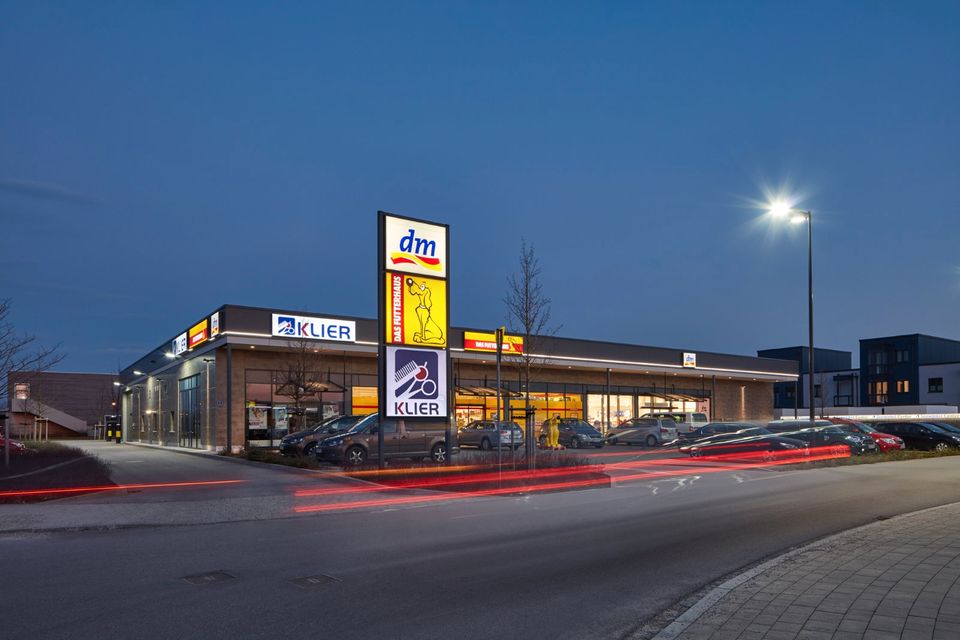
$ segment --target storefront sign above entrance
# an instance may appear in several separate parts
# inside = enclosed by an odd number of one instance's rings
[[[272,318],[272,335],[281,337],[352,342],[356,342],[356,321],[311,317],[273,313]]]
[[[447,346],[447,297],[445,280],[387,272],[386,277],[386,343],[443,348]]]
[[[202,343],[209,339],[208,319],[204,319],[189,329],[188,334],[188,348],[192,349]]]
[[[447,270],[446,259],[446,241],[447,231],[444,226],[431,224],[387,215],[384,220],[385,226],[384,230],[385,234],[384,259],[386,269],[394,271],[445,278]]]
[[[187,348],[187,332],[183,332],[174,339],[172,345],[172,351],[175,356],[178,356],[186,352]]]
[[[692,353],[685,352],[683,355],[683,359],[682,363],[683,367],[688,368],[696,368],[697,364],[697,357],[696,353]]]
[[[474,332],[464,331],[464,343],[463,347],[465,351],[471,351],[497,353],[496,334],[492,333]],[[523,346],[524,342],[523,337],[519,336],[504,335],[503,342],[503,354],[519,354],[523,353]]]

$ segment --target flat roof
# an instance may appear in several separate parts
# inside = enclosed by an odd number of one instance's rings
[[[583,339],[553,336],[538,336],[535,356],[547,365],[623,371],[642,371],[644,367],[655,373],[673,373],[686,376],[713,375],[751,379],[792,380],[797,376],[798,365],[797,361],[675,348],[657,347],[592,339]],[[186,323],[158,347],[121,370],[122,380],[128,381],[135,376],[134,371],[149,373],[167,368],[176,362],[165,355],[172,350],[173,339],[199,322],[218,314],[220,334],[197,347],[197,351],[206,351],[228,344],[253,344],[281,348],[294,339],[273,334],[273,314],[279,314],[353,321],[356,325],[355,341],[351,343],[323,340],[316,342],[334,350],[348,349],[357,353],[376,352],[378,336],[377,319],[300,310],[275,309],[240,305],[223,305],[205,316]],[[447,343],[454,358],[465,360],[489,360],[493,354],[463,351],[463,335],[465,331],[494,332],[493,328],[450,327]],[[684,353],[696,353],[697,367],[683,367]]]

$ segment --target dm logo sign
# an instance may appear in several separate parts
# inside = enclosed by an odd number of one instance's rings
[[[447,410],[447,394],[446,355],[444,351],[424,349],[414,349],[387,347],[386,413],[388,417],[445,417]]]
[[[388,216],[385,219],[385,264],[387,269],[407,273],[433,276],[441,278],[446,278],[446,227]]]

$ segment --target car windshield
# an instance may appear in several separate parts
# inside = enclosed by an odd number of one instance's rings
[[[576,432],[581,434],[595,436],[601,435],[600,432],[591,426],[585,423],[578,423],[574,425]]]
[[[345,430],[354,425],[359,419],[359,418],[352,416],[342,416],[326,423],[321,430],[333,433]]]
[[[949,433],[947,430],[941,427],[934,423],[920,423],[924,426],[928,428],[933,432],[941,434],[945,434]]]
[[[935,423],[930,423],[944,431],[955,434],[960,434],[960,428],[950,424],[946,423],[937,422]]]
[[[696,423],[703,423],[707,422],[707,418],[706,414],[702,413],[693,413],[692,416],[692,421]]]
[[[841,428],[848,427],[852,427],[860,430],[865,433],[879,433],[876,429],[864,423],[858,422],[850,424],[841,424],[840,426]]]
[[[345,430],[345,433],[357,433],[361,431],[371,424],[377,422],[377,414],[371,414],[362,418],[358,422],[348,429]]]
[[[514,431],[520,431],[520,427],[517,423],[513,422],[505,423],[507,422],[502,422],[497,424],[501,430],[506,430],[511,429]]]

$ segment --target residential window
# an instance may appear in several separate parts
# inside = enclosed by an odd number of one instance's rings
[[[909,393],[909,380],[898,380],[896,383],[897,394],[902,394]]]
[[[895,354],[896,362],[899,363],[905,363],[909,361],[909,350],[903,349],[898,349]]]
[[[815,386],[814,384],[814,394],[815,398],[821,398],[821,393],[822,389],[820,384],[816,384]]]
[[[28,400],[30,396],[30,383],[15,383],[15,398],[22,401],[24,400]]]
[[[928,378],[928,393],[943,393],[943,377],[938,377],[936,378]]]
[[[887,381],[878,381],[874,382],[868,383],[868,392],[871,397],[871,402],[874,404],[886,404],[888,401],[888,385]]]
[[[789,386],[784,388],[784,394],[785,398],[789,399],[793,399],[795,394],[794,393],[794,388],[793,386]]]

